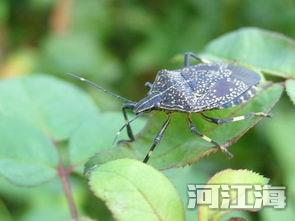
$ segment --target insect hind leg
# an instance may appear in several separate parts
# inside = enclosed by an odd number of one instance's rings
[[[201,116],[206,120],[209,122],[219,125],[227,123],[230,123],[240,121],[246,120],[250,118],[255,116],[262,117],[271,117],[271,115],[267,113],[261,112],[251,112],[249,113],[244,115],[228,118],[215,118],[204,115],[206,114],[201,113]]]
[[[184,65],[185,67],[189,67],[190,65],[190,59],[193,58],[197,60],[202,63],[210,63],[209,61],[201,58],[196,55],[195,53],[191,52],[186,52],[184,55]]]
[[[147,163],[154,150],[156,147],[160,142],[166,129],[168,126],[171,120],[171,114],[168,114],[168,118],[167,119],[164,123],[154,139],[153,143],[150,148],[148,153],[146,155],[143,161],[145,163]]]
[[[215,141],[198,131],[197,127],[193,124],[192,119],[190,114],[188,114],[188,119],[189,127],[192,133],[198,136],[204,140],[212,144],[217,147],[224,153],[229,157],[227,158],[232,158],[233,156],[233,154],[228,151],[224,145],[221,145],[219,144]]]

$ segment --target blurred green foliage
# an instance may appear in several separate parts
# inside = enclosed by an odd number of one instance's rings
[[[120,109],[120,103],[84,85],[78,84],[91,95],[97,106],[85,92],[71,85],[46,75],[31,75],[35,73],[47,73],[71,82],[64,74],[68,72],[79,74],[133,100],[137,100],[146,94],[144,82],[153,80],[157,71],[162,68],[178,67],[180,63],[175,61],[175,55],[188,51],[214,53],[215,47],[208,47],[204,50],[206,44],[222,34],[247,26],[255,26],[279,32],[295,39],[295,0],[241,0],[214,0],[210,1],[202,0],[171,1],[161,0],[144,1],[82,0],[0,0],[0,77],[9,79],[1,80],[0,101],[0,119],[2,124],[0,148],[1,159],[5,156],[13,157],[15,161],[1,161],[3,172],[7,179],[0,177],[0,221],[68,220],[70,216],[60,180],[52,178],[57,176],[55,169],[59,162],[57,155],[62,156],[65,166],[75,165],[70,180],[72,192],[80,215],[98,220],[112,220],[111,214],[103,203],[90,193],[86,179],[81,174],[84,162],[97,151],[96,146],[108,148],[116,131],[123,122],[120,112],[109,112]],[[290,221],[295,219],[295,191],[293,155],[294,144],[293,139],[295,112],[294,106],[288,96],[284,95],[273,111],[274,115],[273,119],[261,122],[230,148],[236,157],[230,161],[220,154],[215,154],[196,164],[184,168],[170,169],[165,173],[180,192],[185,206],[187,182],[206,183],[211,176],[222,169],[229,168],[237,169],[246,168],[260,173],[269,178],[272,185],[287,185],[288,208],[279,212],[271,209],[245,215],[250,220],[275,221],[279,219]],[[251,61],[253,51],[246,56],[231,55],[235,50],[221,55],[227,58],[250,58],[243,62],[255,66]],[[26,188],[15,186],[9,183],[18,176],[17,184],[30,186],[50,180],[38,187]],[[294,103],[294,83],[289,79],[287,89]],[[186,211],[187,220],[195,220],[197,215],[195,211]],[[48,134],[52,135],[57,149],[52,148]],[[275,60],[279,63],[270,63],[286,67],[283,60]],[[150,141],[150,137],[142,141],[144,149]],[[275,81],[283,81],[280,77],[265,77]],[[143,120],[136,125],[136,132],[143,126]],[[2,116],[3,111],[10,116],[9,120]],[[281,53],[270,53],[278,59]],[[20,75],[29,75],[29,77],[11,78]],[[19,174],[19,168],[23,169],[24,174]],[[259,57],[255,61],[263,62]],[[31,174],[32,178],[23,175]]]

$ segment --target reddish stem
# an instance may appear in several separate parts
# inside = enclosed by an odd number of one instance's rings
[[[77,210],[73,197],[69,180],[69,171],[64,167],[63,163],[60,163],[58,169],[58,174],[61,180],[63,187],[64,192],[67,200],[70,211],[71,217],[73,220],[78,221],[78,214]]]
[[[69,177],[73,170],[73,167],[71,166],[67,168],[66,168],[62,157],[58,147],[58,142],[55,140],[48,134],[48,136],[51,141],[56,149],[59,153],[59,163],[57,169],[58,175],[61,181],[63,188],[64,193],[67,200],[68,206],[70,211],[71,217],[74,221],[78,221],[78,214],[76,206],[71,189],[69,178]]]

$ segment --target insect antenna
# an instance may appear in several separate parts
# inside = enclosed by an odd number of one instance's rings
[[[77,75],[70,73],[65,73],[69,76],[73,78],[77,79],[86,83],[92,87],[96,89],[101,91],[106,94],[112,96],[125,102],[134,103],[134,102],[128,99],[114,93],[105,89],[97,84],[91,81]]]
[[[119,130],[116,134],[112,144],[116,144],[115,143],[118,138],[118,137],[123,130],[127,125],[131,123],[135,120],[140,116],[142,115],[142,113],[137,115],[136,116],[125,123]]]

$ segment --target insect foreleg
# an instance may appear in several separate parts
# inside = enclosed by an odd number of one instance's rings
[[[233,156],[224,146],[219,144],[215,141],[198,131],[197,127],[193,124],[191,117],[190,113],[189,115],[188,113],[188,119],[189,127],[192,133],[200,137],[204,140],[215,145],[216,146],[230,158],[234,157]]]
[[[185,67],[189,67],[190,65],[190,59],[193,58],[197,60],[202,63],[211,63],[207,60],[203,59],[199,57],[195,54],[191,52],[186,52],[184,55],[184,65]]]
[[[201,115],[204,119],[208,121],[219,125],[221,124],[234,122],[241,121],[248,119],[255,116],[265,117],[269,117],[272,115],[262,112],[251,112],[249,113],[244,115],[228,118],[218,119],[220,118],[214,118],[207,116],[202,113],[201,114]]]
[[[145,164],[148,161],[153,152],[155,148],[160,142],[166,129],[168,126],[171,120],[171,114],[168,114],[168,118],[167,119],[164,123],[154,139],[153,143],[150,148],[148,153],[146,155],[143,161]]]
[[[137,115],[130,120],[122,126],[116,134],[114,140],[113,139],[113,144],[115,144],[118,137],[125,127],[127,127],[128,123],[129,125],[139,117],[143,114],[139,114]],[[123,142],[123,141],[119,141],[119,142]],[[125,142],[129,142],[127,141],[125,141]]]
[[[123,103],[122,112],[126,123],[127,133],[127,134],[129,138],[129,140],[124,140],[124,142],[133,142],[135,140],[132,129],[130,125],[130,123],[128,119],[127,112],[125,112],[129,109],[133,109],[135,105],[134,103],[125,103],[124,105]],[[122,142],[121,140],[120,142]]]

